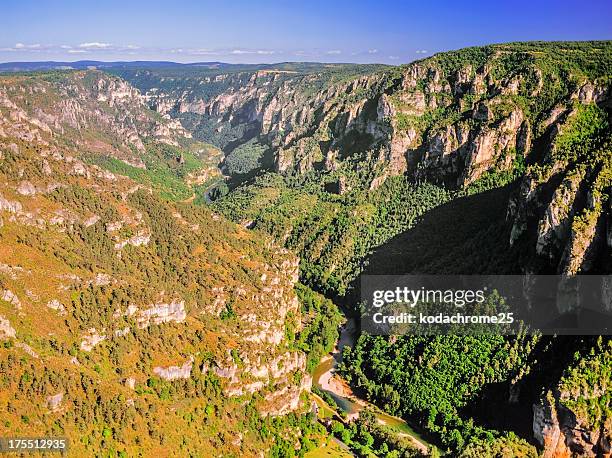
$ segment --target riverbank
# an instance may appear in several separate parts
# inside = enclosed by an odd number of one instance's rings
[[[417,449],[424,454],[428,454],[433,445],[429,443],[410,427],[405,420],[385,413],[372,404],[356,395],[346,381],[337,374],[337,367],[342,361],[342,353],[345,346],[351,346],[355,343],[358,332],[355,320],[349,318],[341,330],[337,345],[332,353],[323,357],[313,374],[313,382],[316,387],[330,395],[339,407],[346,415],[347,422],[357,418],[360,411],[366,408],[373,411],[378,422],[397,431],[398,435],[409,439]]]

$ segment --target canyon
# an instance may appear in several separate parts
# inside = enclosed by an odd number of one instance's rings
[[[77,447],[104,447],[110,438],[131,452],[158,450],[164,441],[252,456],[282,440],[292,445],[304,440],[295,424],[279,426],[275,440],[255,432],[279,418],[309,415],[312,381],[311,346],[296,343],[313,332],[298,291],[302,283],[333,298],[353,314],[359,273],[417,273],[608,274],[612,268],[612,224],[610,191],[612,184],[610,42],[580,43],[522,43],[471,48],[441,54],[403,66],[332,64],[277,64],[250,68],[121,66],[0,76],[0,337],[4,344],[4,393],[21,391],[26,394],[1,397],[8,413],[3,420],[25,432],[44,426],[88,438]],[[529,438],[494,437],[492,446],[534,450],[524,439],[538,445],[546,456],[610,456],[610,424],[606,362],[609,344],[577,338],[569,343],[553,341],[535,348],[547,356],[557,348],[575,350],[578,359],[563,358],[552,371],[557,379],[542,381],[547,369],[538,361],[529,361],[533,379],[497,380],[499,384],[533,384],[541,393],[520,392],[517,400],[528,407]],[[442,437],[455,453],[484,453],[478,436],[467,442]],[[433,434],[443,429],[425,408],[413,417]],[[151,417],[171,419],[172,429],[161,434]],[[118,431],[129,422],[133,433],[149,437],[142,443]],[[484,384],[477,387],[465,401],[477,402]],[[94,392],[105,408],[94,407],[86,401]],[[97,421],[76,426],[80,415]],[[24,424],[26,410],[37,420]],[[389,393],[398,387],[383,379]]]

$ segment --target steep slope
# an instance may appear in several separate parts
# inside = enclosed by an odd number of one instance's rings
[[[385,82],[375,73],[386,67],[374,65],[316,64],[282,64],[249,71],[218,71],[211,74],[210,70],[197,71],[178,68],[161,71],[149,70],[125,70],[116,72],[143,92],[150,106],[160,113],[169,114],[183,122],[196,138],[211,142],[229,153],[238,146],[252,140],[274,151],[273,165],[280,171],[292,169],[307,170],[323,160],[328,147],[318,145],[332,140],[329,129],[339,136],[352,130],[350,118],[342,126],[333,118],[353,109],[353,116],[362,110],[366,100],[369,106],[377,102],[367,100],[380,91]]]
[[[573,364],[564,374],[557,386],[544,397],[542,404],[534,406],[533,432],[538,442],[545,447],[544,457],[567,457],[576,455],[597,456],[608,456],[612,450],[611,442],[612,420],[609,391],[609,387],[612,382],[612,372],[610,367],[612,347],[612,342],[605,343],[600,339],[594,347],[592,352]]]
[[[96,163],[112,171],[128,175],[138,181],[156,188],[165,196],[176,200],[188,198],[201,187],[219,178],[217,165],[220,160],[220,151],[210,145],[195,141],[179,122],[150,111],[139,91],[120,79],[97,71],[81,72],[61,72],[3,77],[0,104],[4,110],[3,129],[5,135],[10,135],[25,141],[41,140],[42,133],[52,135],[58,143],[71,148],[78,148],[83,159]],[[35,134],[25,123],[25,119],[37,127],[39,132]]]
[[[4,176],[2,236],[9,248],[3,265],[3,330],[8,351],[75,356],[79,368],[63,363],[67,370],[83,370],[134,400],[129,388],[117,385],[124,377],[154,409],[181,413],[171,439],[199,445],[199,432],[215,439],[204,444],[247,453],[273,443],[292,450],[298,421],[260,421],[255,413],[282,413],[299,407],[299,392],[309,384],[305,368],[317,358],[304,355],[310,330],[300,331],[300,309],[292,290],[297,277],[297,257],[258,239],[268,234],[300,256],[300,277],[310,285],[350,301],[351,286],[360,272],[499,273],[610,273],[611,111],[612,43],[517,43],[459,50],[396,68],[291,64],[252,69],[114,69],[145,93],[99,71],[6,77],[0,94]],[[522,425],[532,425],[531,403],[536,403],[535,437],[549,452],[597,454],[609,440],[607,397],[606,342],[572,339],[525,340],[504,338],[468,342],[452,337],[423,342],[409,337],[398,341],[363,336],[346,360],[345,374],[381,406],[416,419],[451,448],[468,456],[512,450],[532,456],[533,447],[502,431],[514,430],[530,440],[533,434],[513,422],[516,414]],[[150,423],[134,430],[154,429],[144,446],[116,437],[116,417],[94,413],[93,431],[79,425],[79,436],[96,451],[113,443],[152,450],[161,434]],[[41,318],[35,297],[61,317],[56,326],[65,328],[65,348],[46,337],[31,338],[45,323],[19,321],[31,305],[36,320]],[[157,193],[176,201],[211,195],[214,210],[258,232],[236,228],[205,209],[161,200]],[[42,383],[36,378],[29,392],[45,394],[40,402],[63,402],[56,373]],[[30,383],[34,369],[24,375],[23,361],[13,358],[8,368],[10,389]],[[15,404],[7,404],[11,424],[34,429],[18,408],[30,402],[20,397]],[[210,401],[204,406],[175,402],[192,388]],[[50,286],[50,268],[79,279]],[[31,265],[19,265],[12,253],[18,249],[33,251]],[[314,307],[304,322],[317,328],[330,320],[315,318],[324,308]],[[491,406],[511,413],[501,422],[487,418]],[[26,271],[39,272],[30,287],[19,286]],[[117,353],[122,337],[139,353]],[[331,340],[325,337],[317,347],[319,355]],[[219,184],[218,162],[228,179]],[[203,145],[196,140],[213,143],[223,151]],[[580,443],[578,429],[590,437]],[[234,395],[246,405],[226,400]],[[539,397],[550,388],[553,397]]]
[[[314,331],[302,323],[301,307],[296,294],[298,259],[266,237],[252,234],[203,207],[169,202],[152,189],[97,166],[92,161],[111,158],[130,163],[146,158],[151,145],[170,144],[182,151],[184,131],[177,122],[161,118],[143,106],[139,92],[118,79],[94,72],[1,77],[0,84],[0,325],[1,352],[0,411],[2,435],[68,436],[73,456],[95,455],[186,454],[209,457],[219,452],[247,456],[287,445],[291,450],[317,429],[309,417],[273,420],[268,417],[311,409],[301,395],[311,387],[302,332],[315,340],[320,323]],[[337,318],[329,318],[335,333]]]

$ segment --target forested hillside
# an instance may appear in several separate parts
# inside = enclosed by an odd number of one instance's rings
[[[222,74],[215,78],[225,85],[209,84],[210,76],[201,76],[196,90],[197,73],[168,70],[162,77],[154,72],[124,73],[125,77],[144,90],[150,106],[184,120],[190,116],[193,134],[222,147],[226,155],[222,168],[230,177],[212,192],[218,209],[235,220],[273,234],[299,253],[304,273],[318,288],[342,294],[365,262],[368,252],[413,226],[417,216],[453,197],[461,197],[508,185],[513,191],[498,208],[509,213],[511,249],[523,253],[521,264],[507,267],[516,271],[533,270],[554,272],[602,269],[607,250],[598,241],[588,253],[582,236],[605,241],[605,227],[593,223],[606,207],[609,167],[609,81],[612,49],[609,42],[553,43],[534,42],[486,46],[449,52],[402,67],[343,70],[347,77],[338,78],[339,69],[316,69],[306,75],[278,70]],[[603,195],[591,209],[584,204],[601,191]],[[583,142],[581,153],[568,151]],[[231,133],[231,140],[221,140],[220,134]],[[418,205],[411,204],[412,196],[417,196]],[[386,181],[387,176],[406,177]]]
[[[304,452],[321,438],[324,430],[312,420],[306,392],[310,389],[312,364],[332,348],[341,318],[333,304],[298,283],[298,258],[268,238],[253,234],[200,205],[179,202],[191,185],[184,177],[209,170],[208,156],[199,159],[192,148],[200,148],[178,124],[149,110],[135,90],[122,81],[95,71],[0,77],[0,374],[0,430],[3,436],[68,436],[71,456],[127,456],[164,454],[171,450],[178,455],[211,456],[221,450],[228,455],[291,455],[302,446]]]

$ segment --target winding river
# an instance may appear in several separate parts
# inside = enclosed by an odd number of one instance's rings
[[[348,419],[356,418],[362,409],[368,408],[374,412],[375,416],[379,422],[396,430],[398,434],[409,438],[420,451],[427,453],[430,447],[434,447],[415,431],[403,419],[385,413],[364,399],[357,396],[350,387],[336,372],[342,358],[342,352],[345,346],[354,344],[358,336],[358,330],[354,318],[349,318],[341,330],[340,336],[336,347],[333,353],[325,356],[315,370],[313,374],[313,383],[321,390],[329,394],[334,400],[342,411],[346,413]]]

